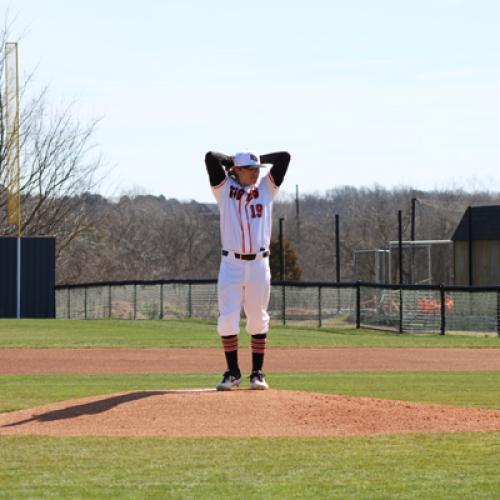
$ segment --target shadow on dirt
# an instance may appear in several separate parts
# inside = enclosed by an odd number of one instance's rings
[[[75,418],[86,415],[92,415],[106,412],[119,405],[149,397],[168,394],[184,394],[199,392],[216,392],[213,390],[199,389],[189,390],[172,390],[150,391],[139,391],[115,396],[100,400],[56,410],[51,411],[37,415],[33,415],[33,417],[4,425],[3,427],[13,427],[36,421],[39,422],[47,422]]]

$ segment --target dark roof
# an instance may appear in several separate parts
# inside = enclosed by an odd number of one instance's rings
[[[472,229],[471,240],[500,240],[500,205],[495,206],[485,206],[471,207],[471,217]],[[467,209],[464,214],[452,237],[452,241],[464,241],[469,239],[469,210]]]

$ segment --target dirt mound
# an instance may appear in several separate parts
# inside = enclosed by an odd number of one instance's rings
[[[129,392],[62,402],[22,411],[0,414],[0,435],[18,435],[83,436],[159,436],[182,437],[211,436],[325,436],[369,435],[414,432],[447,432],[500,430],[500,411],[426,404],[281,390],[255,391],[241,389],[230,392],[217,392],[212,389],[176,390]]]

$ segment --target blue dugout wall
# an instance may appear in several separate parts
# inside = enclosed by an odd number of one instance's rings
[[[20,318],[55,318],[55,237],[22,237],[20,248]],[[0,318],[16,318],[18,314],[18,237],[0,237]]]

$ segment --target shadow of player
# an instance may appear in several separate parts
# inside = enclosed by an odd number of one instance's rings
[[[33,421],[44,422],[54,421],[74,418],[85,415],[92,415],[105,412],[121,404],[153,396],[171,393],[172,391],[139,391],[111,397],[97,401],[87,403],[47,412],[39,415],[34,415],[30,418],[4,425],[1,427],[12,427],[22,425]]]

